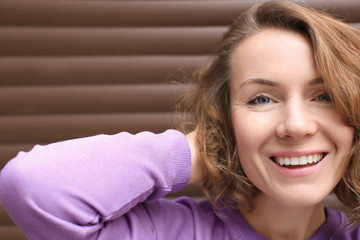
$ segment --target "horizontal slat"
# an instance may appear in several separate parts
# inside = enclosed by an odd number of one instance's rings
[[[254,1],[185,1],[109,1],[105,2],[87,1],[41,1],[14,0],[10,1],[6,1],[0,5],[0,25],[7,25],[38,26],[188,26],[203,25],[207,26],[226,25],[230,23],[232,19],[245,9],[252,5]]]
[[[0,25],[7,25],[38,26],[193,26],[197,25],[208,26],[228,25],[237,16],[242,12],[260,0],[244,1],[104,1],[41,1],[14,0],[10,1],[3,1],[0,6]],[[360,6],[358,1],[350,0],[335,1],[313,0],[307,0],[306,4],[313,7],[330,10],[337,15],[345,16],[348,21],[360,21]]]
[[[155,28],[65,28],[61,27],[57,28],[12,27],[0,27],[0,56],[46,56],[53,55],[57,56],[98,55],[108,55],[108,56],[121,55],[207,55],[211,53],[215,45],[221,38],[227,27],[197,27]],[[358,26],[355,22],[353,26]]]
[[[142,131],[151,131],[156,133],[161,132],[172,127],[177,117],[173,114],[167,113],[135,113],[131,114],[115,114],[71,115],[17,116],[0,117],[0,143],[12,144],[15,143],[27,143],[50,142],[99,134],[112,134],[123,131],[127,131],[132,133],[136,133]]]
[[[208,28],[194,27],[160,28],[31,28],[24,28],[0,27],[0,56],[25,55],[57,55],[61,56],[68,55],[146,55],[146,54],[169,55],[177,54],[184,55],[196,55],[209,54],[218,40],[219,40],[228,27],[206,27]]]
[[[108,113],[131,112],[168,112],[174,109],[174,105],[181,95],[188,89],[187,85],[181,84],[153,84],[151,85],[137,85],[83,86],[47,87],[37,86],[39,87],[6,87],[0,88],[0,115],[29,114],[48,114],[93,113]]]
[[[123,84],[129,83],[133,84],[150,83],[161,83],[175,81],[192,72],[206,61],[208,56],[198,56],[112,56],[106,57],[102,56],[72,57],[0,57],[0,86],[31,85],[51,85],[84,84]]]

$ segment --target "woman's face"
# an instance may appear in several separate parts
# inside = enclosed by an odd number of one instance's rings
[[[245,173],[255,186],[272,199],[289,206],[309,206],[319,203],[329,194],[339,181],[343,174],[346,163],[345,159],[352,145],[353,129],[345,124],[335,109],[327,92],[321,78],[317,73],[311,46],[307,39],[298,33],[282,30],[268,29],[250,37],[244,41],[236,48],[232,57],[230,88],[232,121],[235,133],[240,161]]]

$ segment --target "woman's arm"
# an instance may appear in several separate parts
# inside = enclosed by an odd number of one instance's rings
[[[170,192],[178,191],[189,182],[191,161],[190,150],[186,137],[180,132],[170,130],[158,135],[146,132],[135,135],[124,133],[110,136],[103,135],[61,142],[44,146],[37,146],[28,153],[21,152],[17,157],[9,162],[1,172],[0,189],[2,204],[16,223],[30,239],[96,239],[100,231],[106,230],[106,222],[122,217],[139,203],[158,199]],[[121,235],[115,237],[121,239]]]

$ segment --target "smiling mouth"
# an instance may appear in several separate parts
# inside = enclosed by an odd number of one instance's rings
[[[300,156],[286,157],[277,157],[275,156],[269,158],[275,163],[282,167],[289,168],[301,168],[315,165],[324,159],[327,153],[315,153],[317,154],[312,154]]]

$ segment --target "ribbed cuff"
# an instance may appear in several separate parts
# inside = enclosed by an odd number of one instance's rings
[[[170,159],[169,159],[172,164],[173,175],[172,186],[171,192],[177,192],[181,190],[188,182],[190,178],[191,168],[191,154],[190,147],[187,140],[186,136],[182,133],[178,131],[174,130],[167,130],[165,133],[169,142],[169,146],[171,150],[170,153]]]

